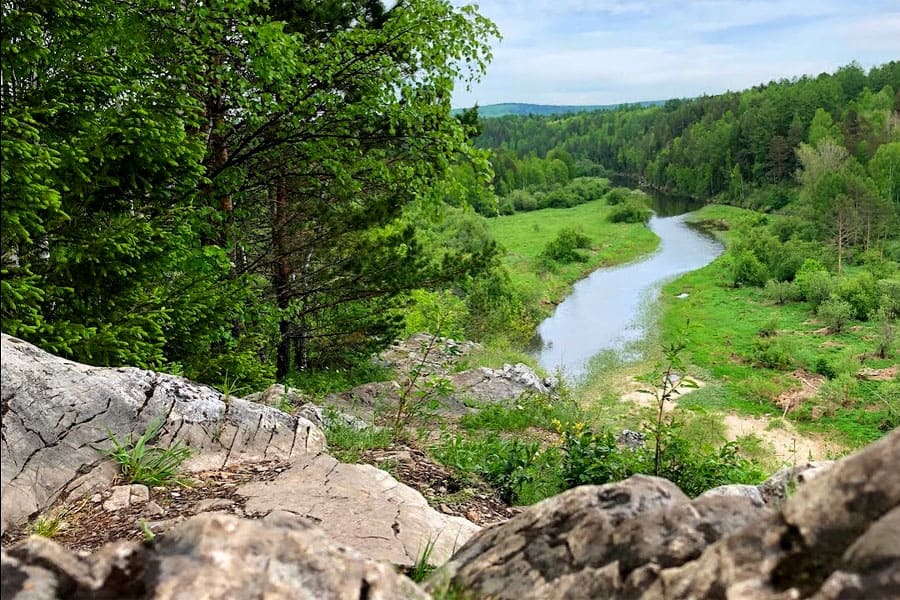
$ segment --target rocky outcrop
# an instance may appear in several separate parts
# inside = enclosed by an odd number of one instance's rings
[[[2,553],[2,596],[5,600],[141,598],[163,600],[206,598],[211,600],[244,598],[289,599],[423,599],[429,597],[413,583],[388,565],[364,558],[351,548],[336,544],[315,526],[295,516],[280,514],[256,522],[225,515],[205,514],[188,520],[154,543],[116,542],[87,557],[77,556],[50,540],[34,537]]]
[[[289,416],[279,410],[234,398],[226,398],[214,389],[177,377],[134,368],[99,368],[68,361],[49,354],[28,343],[4,334],[2,340],[2,528],[3,532],[49,506],[62,495],[85,495],[108,485],[117,472],[100,450],[110,447],[109,434],[121,438],[144,433],[153,422],[163,423],[156,444],[165,446],[177,440],[191,447],[196,453],[184,466],[188,469],[212,469],[242,460],[287,460],[309,452],[316,453],[324,447],[324,434],[307,419]]]
[[[370,465],[341,463],[332,457],[323,454],[298,461],[272,481],[252,483],[238,487],[237,494],[247,499],[243,510],[248,514],[260,516],[282,511],[309,519],[319,525],[328,536],[339,543],[355,547],[365,556],[403,566],[411,566],[423,555],[427,546],[431,547],[429,562],[435,565],[442,564],[480,528],[466,519],[442,514],[432,509],[420,493],[400,483],[389,474]]]
[[[430,582],[436,586],[449,580],[454,586],[493,598],[635,598],[658,599],[718,598],[740,599],[835,598],[861,599],[897,597],[900,582],[900,468],[900,430],[862,451],[789,485],[771,482],[771,489],[786,489],[785,496],[769,495],[770,504],[760,501],[767,488],[714,490],[690,502],[671,482],[642,476],[603,486],[583,486],[539,503],[509,521],[476,534]]]

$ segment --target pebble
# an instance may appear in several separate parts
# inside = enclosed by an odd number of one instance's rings
[[[98,493],[95,493],[91,498],[91,502],[96,504],[102,502],[103,498],[102,494]]]

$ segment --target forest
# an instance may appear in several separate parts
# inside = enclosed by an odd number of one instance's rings
[[[860,319],[894,319],[897,313],[898,209],[900,197],[900,61],[865,70],[853,63],[831,73],[772,82],[739,92],[581,113],[480,118],[477,109],[450,112],[454,80],[477,80],[485,70],[497,29],[473,9],[438,0],[401,1],[389,9],[374,0],[332,3],[235,0],[184,14],[159,1],[71,3],[53,0],[41,4],[5,3],[2,30],[2,330],[81,362],[163,369],[206,382],[240,381],[245,390],[323,370],[365,368],[369,355],[403,334],[433,328],[434,314],[441,314],[443,332],[515,350],[524,348],[551,301],[537,286],[565,289],[552,279],[564,263],[579,264],[589,242],[581,232],[568,230],[542,252],[537,275],[527,280],[509,271],[489,217],[548,208],[569,208],[599,199],[614,207],[609,220],[641,223],[650,218],[645,196],[622,187],[611,188],[610,179],[779,215],[749,226],[728,252],[729,285],[776,289],[800,281],[796,297]]]
[[[487,181],[488,161],[470,146],[471,127],[449,114],[452,83],[481,76],[497,29],[471,7],[457,8],[445,0],[398,2],[390,8],[374,0],[344,2],[240,0],[210,3],[190,12],[158,0],[76,2],[50,0],[46,2],[5,2],[2,25],[2,331],[32,341],[47,350],[89,363],[167,369],[207,383],[235,379],[254,389],[290,372],[351,361],[392,340],[411,290],[489,276],[496,247],[464,214],[444,214],[440,190],[450,185],[448,165],[463,160]]]

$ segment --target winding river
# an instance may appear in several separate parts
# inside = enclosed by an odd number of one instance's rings
[[[591,358],[605,351],[628,355],[630,347],[645,336],[649,322],[647,309],[658,300],[662,285],[676,276],[705,266],[721,254],[723,249],[718,240],[684,223],[686,213],[669,216],[653,216],[648,225],[661,239],[659,248],[652,254],[637,261],[609,268],[598,269],[575,285],[573,291],[537,329],[542,344],[536,354],[540,365],[551,372],[561,371],[571,382],[583,378]],[[657,204],[656,215],[664,215],[683,210],[685,205]]]

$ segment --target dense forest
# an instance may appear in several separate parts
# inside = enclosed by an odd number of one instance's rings
[[[438,0],[325,2],[234,1],[187,12],[160,0],[71,2],[5,2],[2,27],[2,330],[82,362],[164,368],[206,382],[239,381],[249,389],[303,371],[358,364],[406,329],[427,328],[432,314],[454,335],[525,343],[542,313],[538,293],[513,284],[483,216],[575,205],[604,197],[622,221],[643,221],[650,215],[639,194],[609,187],[609,175],[624,175],[646,185],[706,200],[786,213],[733,248],[734,286],[793,280],[802,270],[840,274],[845,267],[896,257],[900,189],[900,62],[864,70],[853,64],[832,73],[763,85],[742,92],[574,114],[480,118],[476,109],[451,113],[453,81],[476,80],[485,69],[496,28],[473,9]],[[884,273],[841,288],[860,319],[879,306]],[[562,254],[577,257],[586,240],[570,231]]]
[[[796,172],[813,153],[838,151],[847,161],[849,171],[868,168],[874,188],[886,201],[900,202],[896,165],[898,160],[897,137],[900,126],[900,62],[894,61],[867,71],[853,63],[833,73],[774,82],[743,91],[686,100],[670,100],[661,105],[547,117],[510,116],[485,120],[477,145],[493,150],[494,187],[501,200],[499,206],[481,205],[482,212],[518,210],[553,205],[542,192],[553,190],[577,177],[624,175],[639,183],[677,194],[766,210],[778,209],[797,197]],[[519,189],[537,197],[535,203],[520,193],[507,202],[503,199]],[[825,151],[825,139],[836,144]]]
[[[294,370],[341,361],[391,340],[410,290],[475,277],[491,268],[495,248],[486,237],[459,235],[459,230],[474,227],[459,215],[444,219],[439,198],[449,164],[467,157],[488,178],[487,162],[470,147],[471,128],[449,114],[453,82],[481,76],[497,29],[470,7],[457,8],[446,0],[409,0],[389,5],[371,0],[342,2],[241,0],[198,4],[193,10],[157,0],[50,2],[4,2],[2,25],[2,330],[86,363],[166,368],[209,383],[238,378],[250,388]]]

